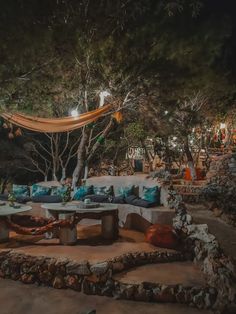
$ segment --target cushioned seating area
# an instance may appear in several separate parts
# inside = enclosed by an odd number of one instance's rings
[[[146,175],[132,176],[111,176],[93,177],[86,180],[86,185],[101,186],[107,186],[112,185],[114,190],[115,195],[119,195],[120,187],[129,186],[134,186],[138,188],[139,193],[138,197],[134,195],[129,198],[127,197],[123,199],[119,197],[119,202],[115,202],[118,206],[119,216],[119,226],[129,229],[135,229],[141,231],[145,231],[150,224],[160,223],[161,224],[172,224],[172,220],[174,216],[174,211],[168,207],[168,200],[167,202],[168,192],[165,187],[161,187],[160,192],[160,201],[161,205],[152,207],[154,204],[148,202],[148,201],[141,199],[143,195],[143,186],[150,187],[154,187],[158,185],[157,181],[150,179],[146,179]],[[112,202],[117,201],[114,197]],[[85,198],[89,198],[88,196]]]

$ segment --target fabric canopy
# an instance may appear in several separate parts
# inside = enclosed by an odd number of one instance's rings
[[[1,116],[6,120],[11,123],[16,125],[33,131],[53,133],[71,131],[80,128],[96,120],[105,113],[106,113],[111,109],[111,105],[107,105],[92,111],[81,114],[77,117],[72,117],[72,116],[61,118],[43,118],[25,115],[18,113],[11,114],[7,113],[2,113]]]

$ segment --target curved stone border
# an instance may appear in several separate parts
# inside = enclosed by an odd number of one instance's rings
[[[161,252],[157,251],[151,252],[144,252],[128,253],[112,259],[108,261],[91,264],[87,261],[76,262],[65,258],[56,259],[54,258],[32,256],[7,250],[0,251],[0,277],[18,280],[26,284],[36,283],[42,285],[51,286],[58,289],[67,288],[82,292],[86,294],[108,296],[120,299],[151,302],[172,302],[183,303],[200,308],[210,308],[216,299],[217,293],[215,289],[204,287],[187,287],[180,285],[168,285],[146,282],[139,284],[133,284],[123,283],[114,279],[112,275],[134,267],[152,263],[162,263],[186,260],[186,256],[180,252]]]
[[[232,310],[236,313],[236,279],[234,266],[229,257],[225,256],[218,243],[214,235],[209,233],[207,224],[195,224],[192,222],[192,218],[187,212],[186,206],[182,201],[181,196],[172,188],[169,189],[169,207],[175,209],[176,216],[173,220],[173,226],[175,230],[184,236],[187,250],[194,252],[194,261],[199,263],[200,261],[202,270],[207,277],[207,281],[209,286],[217,290],[218,293],[215,302],[212,307],[215,310],[219,313]]]

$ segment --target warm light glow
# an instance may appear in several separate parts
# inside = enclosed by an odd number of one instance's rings
[[[76,108],[77,109],[72,109],[70,113],[71,116],[74,117],[78,117],[79,115],[78,109]]]
[[[112,95],[107,91],[102,91],[102,93],[101,91],[99,95],[100,97],[100,102],[99,107],[102,107],[104,104],[105,97],[110,96]]]
[[[224,123],[220,123],[220,129],[225,129],[226,128],[226,124]]]
[[[167,115],[169,113],[166,109],[166,111],[164,111],[164,114]]]

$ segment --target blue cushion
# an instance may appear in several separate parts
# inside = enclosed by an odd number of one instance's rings
[[[26,185],[19,185],[13,184],[12,191],[16,198],[17,197],[29,197],[30,195],[29,191],[29,187]]]
[[[93,194],[93,187],[92,185],[90,186],[81,186],[77,188],[74,194],[73,199],[76,200],[82,200],[86,195]]]
[[[157,204],[148,201],[136,196],[137,195],[131,195],[127,197],[126,196],[125,201],[126,203],[132,205],[140,207],[149,208],[154,206]]]
[[[160,192],[158,186],[150,187],[145,187],[144,185],[143,190],[143,194],[142,199],[147,201],[151,203],[159,205],[160,203]]]
[[[52,187],[51,190],[51,195],[55,196],[59,196],[63,197],[68,190],[69,187],[65,185],[66,186]]]
[[[134,194],[134,186],[132,185],[133,186],[120,187],[118,190],[118,196],[127,197]]]
[[[113,186],[103,186],[101,187],[94,187],[94,194],[99,195],[109,195],[113,196],[114,194],[113,190]]]
[[[51,188],[35,184],[33,185],[32,186],[32,195],[33,197],[36,196],[50,195],[51,189]]]

